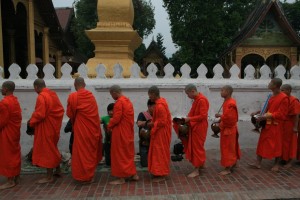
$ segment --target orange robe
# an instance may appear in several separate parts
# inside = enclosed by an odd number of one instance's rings
[[[47,168],[56,168],[60,163],[61,159],[61,155],[57,147],[57,144],[59,140],[61,126],[64,113],[63,107],[56,93],[48,88],[44,88],[38,95],[36,103],[35,110],[32,115],[30,119],[30,127],[34,127],[34,141],[33,148],[32,163],[40,167]]]
[[[220,127],[221,133],[220,132],[221,137],[220,139],[221,161],[221,165],[224,167],[230,167],[237,163],[237,159],[240,159],[241,153],[238,141],[238,137],[239,137],[237,124],[238,118],[238,114],[236,102],[233,98],[230,98],[225,101],[223,105],[223,113],[221,117]]]
[[[298,112],[299,114],[298,107],[297,109],[299,103],[298,99],[293,96],[289,96],[289,102],[288,115],[286,119],[283,123],[283,133],[282,137],[283,141],[282,154],[282,159],[286,161],[296,158],[297,150],[297,133],[294,132],[293,129],[295,121],[295,118],[298,117]]]
[[[9,95],[4,97],[0,104],[0,175],[7,177],[12,177],[16,176],[20,174],[21,166],[21,158],[20,135],[20,131],[22,119],[20,105],[16,96]]]
[[[134,111],[133,106],[130,100],[124,96],[120,96],[117,100],[114,105],[113,112],[113,116],[110,120],[107,128],[112,130],[111,143],[111,175],[120,178],[124,178],[132,176],[136,174],[136,168],[134,160],[135,153],[134,148]]]
[[[270,159],[278,157],[281,157],[282,153],[282,148],[283,120],[285,120],[287,116],[288,110],[289,101],[288,96],[281,92],[277,95],[276,96],[272,96],[269,100],[267,111],[267,112],[272,114],[272,120],[268,121],[267,122],[266,126],[261,131],[257,147],[257,149],[256,153],[263,158]]]
[[[71,165],[73,178],[78,181],[90,181],[93,179],[97,165],[102,158],[102,137],[100,125],[100,120],[97,103],[95,98],[93,94],[89,91],[83,88],[69,95],[67,109],[67,116],[71,119],[74,135],[74,139],[72,153],[72,160]]]
[[[170,153],[171,131],[172,126],[171,115],[168,106],[167,101],[163,98],[159,98],[155,103],[155,108],[153,112],[153,117],[152,121],[154,125],[151,130],[151,134],[149,150],[148,155],[148,169],[150,173],[156,176],[164,176],[169,174],[170,170]]]
[[[185,154],[186,152],[186,158],[191,162],[194,167],[200,167],[204,165],[206,159],[206,155],[205,151],[204,146],[206,140],[208,125],[208,115],[209,103],[206,97],[200,93],[195,98],[188,116],[190,120],[189,125],[190,126],[188,140],[187,148]]]

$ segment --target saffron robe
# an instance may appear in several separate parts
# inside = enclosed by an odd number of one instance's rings
[[[150,173],[156,176],[164,176],[170,174],[170,152],[171,132],[172,126],[171,115],[168,106],[167,102],[164,98],[160,98],[155,101],[155,108],[154,108],[152,121],[155,125],[152,127],[150,135],[151,135],[150,142],[148,157],[148,169]]]
[[[20,131],[22,119],[20,105],[16,96],[9,95],[4,97],[2,101],[0,101],[0,162],[0,175],[7,177],[12,177],[16,176],[20,174],[21,166],[21,158],[20,135]]]
[[[257,149],[256,153],[263,158],[270,159],[278,157],[281,157],[282,153],[282,148],[283,120],[285,120],[287,116],[288,110],[289,100],[287,95],[281,92],[279,94],[270,98],[268,103],[267,112],[272,114],[272,120],[268,120],[267,123],[264,128],[262,128],[257,147]]]
[[[293,96],[289,96],[289,100],[288,115],[286,119],[283,123],[283,135],[282,140],[283,144],[282,151],[282,159],[286,161],[296,158],[297,150],[297,134],[293,130],[296,116],[297,118],[299,113],[298,108],[299,100]]]
[[[186,159],[190,161],[194,167],[200,167],[204,165],[206,158],[206,153],[204,147],[205,142],[206,140],[208,125],[208,117],[209,103],[206,97],[200,93],[195,97],[195,98],[189,113],[188,116],[190,120],[188,124],[189,124],[190,129],[189,130],[188,142],[187,147],[185,154],[186,154]]]
[[[59,140],[62,121],[64,113],[64,109],[56,93],[48,88],[44,88],[38,95],[34,111],[30,119],[30,127],[34,127],[34,139],[32,161],[33,165],[45,168],[56,168],[60,163],[61,159],[61,155],[57,147],[57,144]]]
[[[102,137],[100,125],[100,120],[97,103],[95,98],[93,94],[89,91],[83,88],[75,92],[70,94],[68,98],[67,111],[67,115],[70,119],[72,123],[73,129],[74,139],[73,144],[71,165],[73,178],[78,181],[90,181],[93,179],[97,165],[102,158]]]
[[[135,153],[134,148],[134,111],[133,106],[130,100],[126,96],[122,96],[117,99],[114,105],[113,112],[113,116],[110,121],[107,127],[108,129],[112,130],[111,141],[111,175],[120,178],[124,178],[132,176],[136,174],[136,168],[134,160]]]
[[[237,163],[237,159],[240,159],[241,153],[238,141],[239,136],[238,132],[238,128],[237,124],[238,120],[238,112],[236,103],[235,99],[231,98],[226,100],[225,101],[223,105],[223,113],[221,117],[220,128],[221,132],[220,134],[221,138],[220,139],[221,161],[221,165],[224,167],[230,167]]]

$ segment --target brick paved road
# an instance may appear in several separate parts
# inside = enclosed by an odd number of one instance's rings
[[[107,183],[113,179],[108,172],[100,172],[96,174],[96,182],[90,185],[77,185],[72,179],[71,175],[67,174],[50,184],[40,185],[35,184],[34,181],[42,176],[41,174],[27,175],[22,175],[20,184],[12,189],[8,190],[0,191],[0,199],[76,199],[120,199],[124,198],[133,199],[244,199],[251,199],[300,198],[300,166],[295,163],[293,168],[276,173],[269,171],[274,161],[264,160],[261,170],[249,169],[246,163],[255,159],[255,149],[242,149],[243,156],[238,169],[231,175],[224,177],[218,175],[218,172],[222,169],[219,164],[219,154],[218,150],[208,150],[207,155],[208,158],[205,170],[204,168],[200,177],[192,179],[185,177],[193,168],[187,161],[177,162],[172,162],[171,173],[167,181],[162,183],[151,183],[150,175],[145,171],[139,171],[140,181],[136,182],[129,182],[120,186],[112,186]],[[0,184],[4,183],[4,178],[0,177]]]

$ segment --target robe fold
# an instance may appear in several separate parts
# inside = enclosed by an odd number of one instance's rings
[[[296,158],[297,152],[297,134],[293,130],[296,116],[297,118],[299,113],[298,108],[299,100],[293,96],[289,96],[289,100],[288,115],[286,119],[283,123],[283,131],[282,144],[283,142],[282,151],[282,159],[286,161]]]
[[[171,132],[172,126],[171,115],[168,106],[167,102],[164,98],[160,98],[155,101],[155,108],[154,108],[152,121],[154,125],[151,130],[151,134],[149,150],[148,155],[148,169],[150,173],[156,176],[164,176],[170,174],[170,152]]]
[[[220,137],[221,163],[222,167],[230,167],[236,164],[237,160],[240,159],[241,153],[238,141],[239,136],[238,132],[238,128],[237,124],[238,120],[238,112],[236,102],[233,98],[230,98],[225,101],[223,105],[223,113],[221,117],[220,128],[221,132]]]
[[[12,177],[16,176],[20,174],[21,166],[21,158],[20,135],[20,131],[22,119],[20,105],[16,96],[10,95],[4,97],[2,101],[0,101],[0,175],[7,177]]]
[[[32,115],[30,119],[30,127],[34,127],[34,139],[32,161],[33,165],[45,168],[56,168],[60,163],[61,159],[61,155],[58,149],[57,145],[59,140],[62,121],[64,113],[64,109],[56,93],[48,88],[44,88],[38,95],[36,103],[35,110]]]
[[[185,154],[186,154],[186,159],[190,161],[194,167],[200,167],[204,165],[206,158],[206,153],[204,147],[205,142],[206,140],[208,125],[208,115],[209,103],[206,97],[200,93],[195,97],[195,98],[189,113],[188,116],[190,120],[188,124],[190,128],[188,138],[188,142]]]
[[[70,94],[68,98],[67,115],[70,119],[72,123],[74,135],[74,140],[73,144],[71,165],[72,173],[73,178],[78,181],[90,181],[93,179],[97,165],[102,158],[102,137],[100,125],[100,120],[97,103],[95,98],[93,94],[89,91],[83,88],[75,92]]]
[[[111,143],[111,175],[120,178],[124,178],[132,176],[136,174],[136,168],[134,160],[135,153],[134,148],[134,111],[133,106],[130,100],[124,96],[120,96],[117,100],[114,105],[113,112],[113,116],[110,121],[107,127],[108,129],[112,130]]]
[[[272,120],[267,120],[267,123],[264,128],[262,128],[258,143],[257,148],[256,154],[262,157],[262,158],[271,159],[278,157],[281,157],[282,153],[282,148],[283,120],[285,120],[287,116],[288,110],[289,100],[287,95],[281,92],[279,94],[270,98],[268,103],[267,112],[272,114]]]

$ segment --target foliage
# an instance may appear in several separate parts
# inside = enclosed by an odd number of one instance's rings
[[[88,37],[87,37],[84,30],[92,29],[96,27],[98,19],[97,12],[97,0],[75,0],[74,4],[76,12],[76,17],[72,22],[71,29],[75,37],[77,48],[80,52],[90,58],[94,56],[93,52],[95,47]],[[133,27],[139,34],[142,38],[146,37],[151,34],[155,26],[154,11],[153,5],[145,0],[133,0],[133,3],[135,15],[134,20]],[[141,45],[136,51],[134,56],[135,60],[139,60],[142,55],[144,54],[145,50],[145,46]]]
[[[282,4],[283,9],[286,17],[291,25],[298,34],[300,37],[300,4],[300,0],[297,0],[293,3],[289,3],[285,0]]]
[[[256,0],[187,0],[183,4],[182,0],[163,0],[164,6],[169,14],[172,38],[174,42],[180,49],[172,56],[171,60],[181,64],[188,63],[192,69],[192,74],[195,73],[196,69],[201,63],[205,63],[211,73],[212,69],[218,62],[219,56],[227,47],[230,43],[233,37],[239,29],[244,23],[247,17],[254,8]]]
[[[159,34],[156,36],[156,42],[159,49],[164,55],[165,53],[166,48],[163,44],[164,39],[161,33],[157,33]]]

